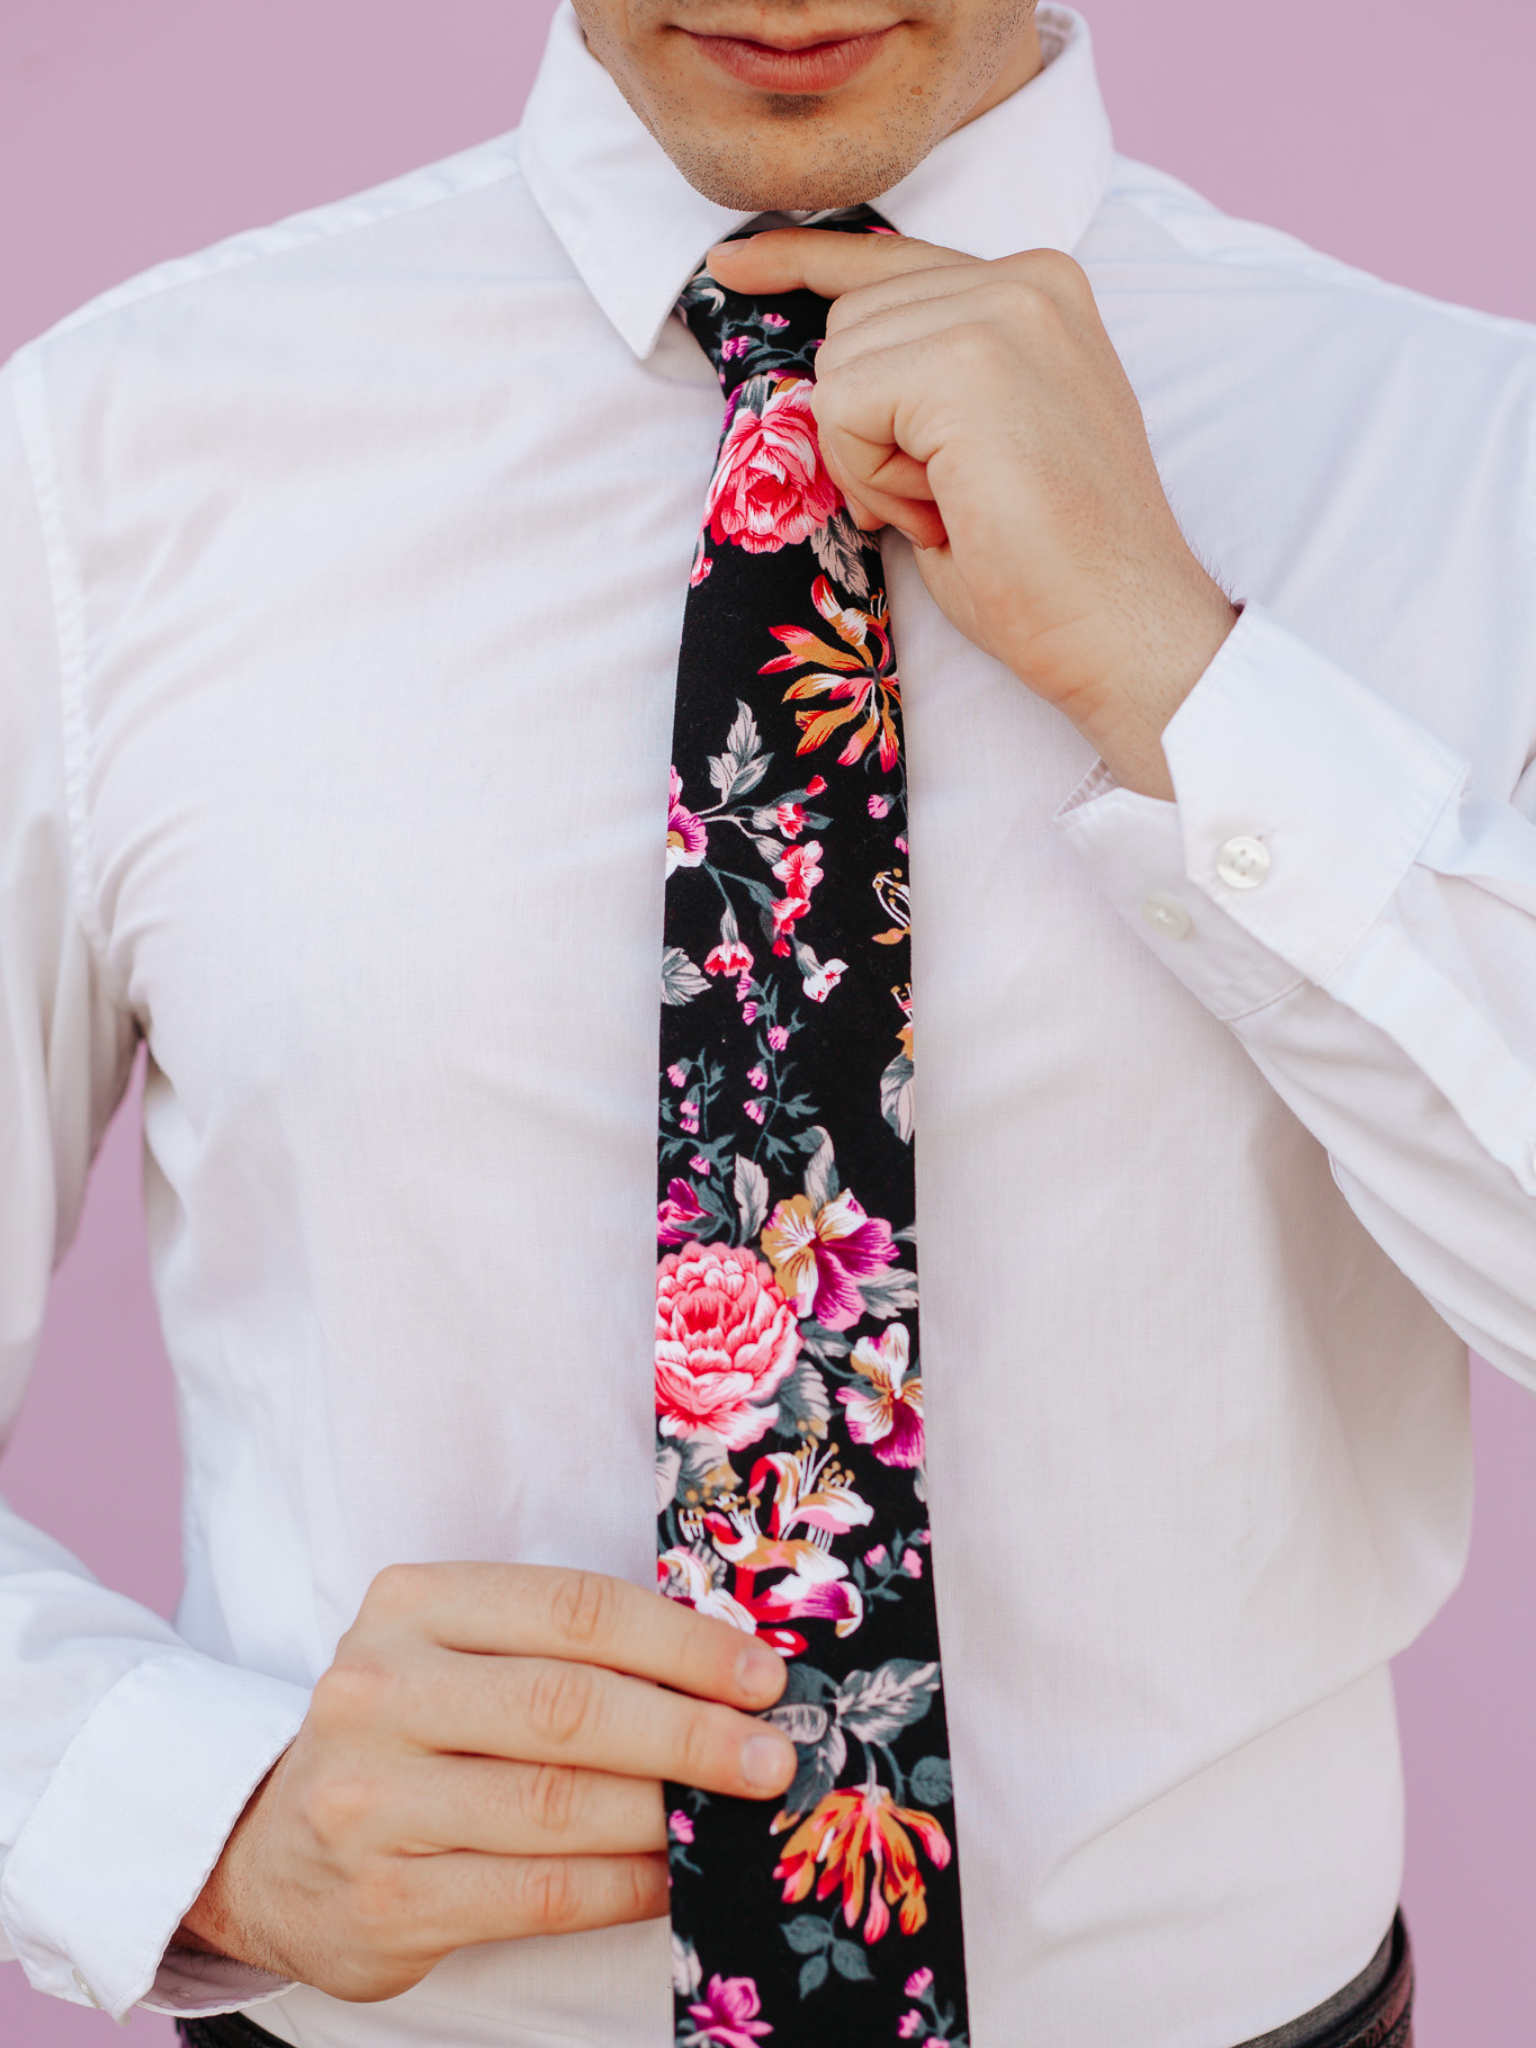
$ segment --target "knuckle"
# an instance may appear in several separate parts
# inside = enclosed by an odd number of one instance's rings
[[[567,1930],[579,1916],[581,1904],[581,1888],[574,1862],[561,1858],[528,1859],[520,1868],[524,1912],[532,1926],[543,1932],[557,1933]]]
[[[1005,335],[989,321],[971,321],[958,324],[948,331],[946,339],[954,374],[962,378],[984,377],[993,373],[1009,356],[1009,348]]]
[[[524,1784],[523,1804],[526,1818],[539,1832],[556,1835],[567,1833],[577,1818],[579,1805],[579,1774],[571,1766],[543,1765],[532,1768]]]
[[[301,1802],[305,1825],[317,1841],[329,1849],[345,1842],[356,1833],[364,1820],[377,1806],[378,1788],[360,1773],[345,1771],[329,1773],[306,1788]]]
[[[558,1749],[566,1749],[592,1730],[598,1714],[597,1691],[594,1674],[589,1668],[556,1661],[543,1665],[533,1676],[528,1699],[529,1722],[535,1735]]]
[[[432,1566],[407,1563],[394,1563],[383,1568],[373,1579],[364,1600],[362,1612],[372,1618],[399,1620],[418,1612],[431,1600],[435,1574]]]
[[[716,1748],[712,1718],[705,1710],[697,1709],[685,1715],[679,1738],[679,1775],[681,1783],[698,1784],[709,1774],[709,1767]]]
[[[1042,289],[1054,289],[1077,294],[1088,289],[1087,277],[1081,265],[1067,253],[1051,249],[1041,249],[1031,253],[1028,260],[1031,273]]]
[[[604,1640],[612,1633],[616,1620],[618,1593],[617,1583],[599,1573],[575,1570],[562,1574],[554,1588],[551,1601],[554,1626],[563,1640],[576,1647],[590,1647]]]
[[[394,1679],[388,1660],[359,1648],[349,1649],[343,1644],[336,1661],[321,1676],[314,1689],[309,1710],[311,1722],[322,1734],[338,1734],[376,1720]]]

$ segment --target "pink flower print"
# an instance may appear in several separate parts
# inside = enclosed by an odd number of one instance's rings
[[[807,823],[806,813],[797,802],[787,801],[778,806],[774,814],[779,829],[790,840],[796,839]]]
[[[791,950],[787,935],[795,923],[809,912],[811,905],[808,897],[791,895],[774,902],[771,907],[774,938],[772,950],[780,957],[786,957]]]
[[[758,1005],[754,1002],[745,1002],[742,1008],[743,1021],[749,1025],[754,1022],[758,1012]]]
[[[923,1967],[911,1973],[904,1986],[904,1995],[914,1999],[921,1998],[932,1988],[934,1977],[931,1968]]]
[[[678,867],[697,867],[704,860],[707,844],[707,830],[701,818],[681,804],[682,781],[675,765],[670,772],[670,798],[667,837],[666,875],[670,876]]]
[[[802,1195],[779,1202],[761,1238],[762,1250],[773,1266],[780,1287],[802,1317],[813,1316],[828,1329],[847,1329],[865,1313],[859,1278],[884,1270],[896,1257],[896,1245],[888,1222],[868,1216],[851,1192],[846,1190],[819,1208],[810,1196]]]
[[[723,942],[712,949],[706,956],[703,964],[706,973],[713,975],[731,975],[739,977],[750,973],[754,963],[754,956],[744,944],[738,940],[733,942]]]
[[[815,840],[787,848],[782,859],[773,865],[772,872],[784,885],[787,897],[809,899],[811,892],[824,875],[820,864],[823,847]]]
[[[789,322],[786,317],[774,312],[769,312],[762,315],[762,322],[764,326],[775,329],[781,329],[788,326]]]
[[[908,1375],[910,1340],[906,1327],[892,1323],[877,1340],[866,1336],[855,1345],[849,1363],[871,1385],[868,1392],[853,1388],[839,1389],[837,1399],[845,1405],[848,1429],[855,1442],[873,1448],[876,1458],[887,1466],[913,1468],[921,1464],[924,1453],[924,1428],[921,1378]]]
[[[803,976],[803,990],[809,999],[818,1003],[824,1002],[828,996],[838,985],[847,967],[847,963],[838,958],[817,965]]]
[[[746,403],[737,405],[724,435],[706,499],[704,525],[715,543],[733,541],[749,552],[766,553],[803,542],[836,512],[843,500],[822,462],[810,400],[814,384],[807,378],[780,378],[759,414]]]
[[[906,2013],[899,2023],[897,2031],[898,2038],[904,2040],[913,2039],[925,2030],[928,2024],[927,2018],[921,2011],[914,2008]]]
[[[871,1569],[877,1569],[887,1561],[889,1554],[887,1547],[883,1543],[873,1547],[864,1554],[863,1562]],[[907,1995],[918,1995],[910,1993]]]
[[[701,533],[699,543],[690,569],[689,580],[690,587],[697,587],[705,581],[712,571],[713,560],[704,553],[704,544],[705,536]]]
[[[901,1561],[901,1569],[907,1575],[915,1579],[921,1578],[923,1571],[923,1560],[917,1549],[909,1548],[905,1553]]]
[[[713,1169],[710,1161],[701,1154],[697,1152],[689,1161],[690,1170],[706,1178],[710,1176]]]
[[[745,1977],[726,1979],[714,1974],[704,1995],[704,2002],[691,2004],[688,2012],[696,2024],[695,2040],[710,2043],[712,2048],[755,2048],[756,2042],[773,2032],[771,2025],[760,2020],[760,2001],[754,1979]]]
[[[755,1089],[760,1090],[766,1089],[768,1082],[768,1076],[766,1070],[760,1065],[756,1065],[748,1071],[747,1077],[750,1085]]]
[[[820,775],[815,775],[807,786],[806,793],[808,797],[816,797],[825,792],[828,786],[825,778]]]
[[[898,835],[894,842],[896,849],[905,854],[909,853],[909,848],[907,838],[902,835]]]
[[[721,352],[722,359],[727,361],[746,355],[751,345],[750,339],[744,335],[731,338],[723,346]]]
[[[787,1047],[789,1036],[788,1029],[783,1026],[775,1025],[768,1028],[767,1037],[770,1047],[775,1051],[782,1051]]]
[[[749,1100],[743,1104],[743,1109],[748,1118],[758,1125],[763,1126],[766,1121],[766,1112],[765,1107],[761,1100]]]
[[[686,1135],[693,1136],[698,1134],[700,1126],[700,1114],[697,1102],[690,1098],[679,1105],[679,1119],[680,1127]]]
[[[881,795],[873,795],[868,800],[868,811],[871,818],[878,820],[884,819],[889,813],[891,808],[891,801],[888,797]]]
[[[657,1206],[657,1234],[659,1242],[667,1244],[681,1244],[693,1235],[693,1228],[706,1214],[699,1204],[692,1183],[676,1177],[669,1182],[667,1199]]]
[[[752,987],[751,973],[744,971],[739,975],[735,992],[738,1001],[743,1002],[749,999]]]
[[[670,1839],[684,1846],[690,1846],[695,1840],[695,1830],[693,1819],[683,1811],[679,1809],[671,1812],[668,1817],[668,1831]]]
[[[672,1063],[667,1070],[667,1077],[674,1087],[681,1087],[685,1085],[687,1080],[687,1071],[678,1063]]]
[[[777,1389],[796,1364],[799,1342],[796,1320],[769,1267],[748,1248],[691,1243],[680,1253],[667,1253],[658,1266],[656,1322],[656,1405],[661,1435],[681,1439],[716,1437],[730,1450],[740,1450],[762,1438],[777,1411]]]

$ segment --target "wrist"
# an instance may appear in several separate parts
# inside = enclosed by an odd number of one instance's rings
[[[1240,612],[1213,583],[1210,598],[1175,615],[1165,613],[1136,637],[1133,653],[1128,646],[1117,674],[1101,681],[1099,689],[1078,699],[1083,712],[1073,720],[1122,787],[1165,801],[1173,801],[1175,794],[1161,740],[1166,727],[1210,667],[1237,622]]]

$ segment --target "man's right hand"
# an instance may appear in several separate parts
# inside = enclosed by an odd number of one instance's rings
[[[391,1567],[377,1578],[316,1691],[301,1731],[253,1797],[183,1927],[180,1940],[361,2002],[403,1993],[452,1950],[472,1944],[595,1928],[662,1916],[668,1909],[663,1779],[757,1800],[780,1796],[793,1776],[796,1755],[788,1739],[749,1715],[773,1704],[784,1686],[785,1664],[763,1643],[652,1593],[597,1574],[541,1567],[451,1564]]]

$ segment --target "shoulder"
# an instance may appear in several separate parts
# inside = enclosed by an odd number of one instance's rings
[[[1199,274],[1211,291],[1273,308],[1281,295],[1298,307],[1308,302],[1340,326],[1417,336],[1452,353],[1507,363],[1512,369],[1536,367],[1536,326],[1433,298],[1341,261],[1281,230],[1225,212],[1180,180],[1130,158],[1117,157],[1101,211],[1084,244],[1085,261],[1109,266],[1117,289],[1134,289],[1139,265],[1148,289],[1167,281],[1183,287]]]
[[[235,235],[201,251],[160,264],[93,299],[19,352],[60,376],[110,358],[123,371],[145,344],[161,358],[185,348],[196,362],[210,364],[248,338],[270,353],[281,348],[287,330],[323,342],[328,318],[352,312],[361,321],[389,321],[392,288],[414,292],[424,281],[447,287],[493,282],[514,289],[520,280],[566,274],[571,266],[522,179],[514,132],[366,191]]]

